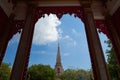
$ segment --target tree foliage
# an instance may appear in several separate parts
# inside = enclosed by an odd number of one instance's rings
[[[110,72],[111,80],[120,80],[120,68],[117,63],[117,61],[114,54],[115,53],[113,49],[112,42],[111,44],[110,40],[104,42],[107,43],[107,44],[109,48],[109,50],[107,49],[106,51],[108,58],[107,60],[109,72]]]
[[[77,70],[73,69],[68,69],[66,70],[65,70],[63,74],[62,74],[60,78],[62,79],[60,80],[89,80],[90,78],[89,79],[90,76],[89,71],[81,70],[83,69],[75,69]]]
[[[33,65],[29,68],[28,73],[30,77],[30,80],[55,80],[55,73],[53,69],[48,65],[45,65],[39,64],[37,65]]]
[[[2,65],[0,67],[0,80],[9,80],[10,74],[10,65],[6,63],[2,63]]]

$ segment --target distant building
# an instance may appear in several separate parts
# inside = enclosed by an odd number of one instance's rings
[[[58,77],[64,72],[61,61],[60,48],[60,46],[58,42],[58,47],[56,59],[56,63],[55,67],[56,77]]]

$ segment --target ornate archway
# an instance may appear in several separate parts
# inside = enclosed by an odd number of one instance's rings
[[[28,10],[26,20],[24,20],[18,21],[20,20],[15,21],[14,19],[15,15],[14,14],[16,13],[15,10],[11,11],[10,14],[13,13],[9,18],[3,13],[0,13],[1,14],[3,15],[0,20],[0,24],[2,24],[2,27],[0,26],[0,65],[3,59],[8,42],[12,37],[15,33],[20,32],[21,27],[23,30],[22,35],[17,53],[15,62],[11,77],[11,80],[17,79],[22,80],[20,79],[24,80],[25,76],[26,76],[26,72],[29,59],[29,55],[31,44],[34,27],[34,23],[36,22],[38,17],[42,16],[42,15],[41,10],[43,12],[44,15],[45,11],[48,15],[51,12],[56,13],[59,18],[64,14],[69,12],[69,14],[73,13],[78,17],[82,19],[82,20],[85,24],[86,33],[88,41],[90,54],[91,56],[91,60],[94,71],[95,79],[98,80],[109,80],[109,76],[104,62],[102,51],[98,36],[96,32],[96,28],[95,25],[97,26],[97,30],[98,29],[107,35],[111,40],[113,44],[113,46],[116,52],[117,61],[118,61],[120,67],[120,48],[119,50],[120,45],[119,26],[118,26],[119,20],[117,19],[115,24],[118,24],[117,26],[113,24],[112,18],[111,18],[110,14],[114,13],[113,12],[115,8],[116,7],[120,5],[117,5],[116,5],[113,7],[114,9],[111,9],[112,8],[106,5],[106,2],[110,2],[111,1],[111,3],[115,1],[116,1],[117,4],[119,4],[120,1],[118,0],[117,1],[115,0],[79,0],[47,0],[43,1],[39,0],[0,0],[3,2],[0,4],[6,11],[6,13],[9,13],[9,5],[3,5],[8,3],[4,3],[4,1],[12,2],[12,4],[14,4],[13,8],[14,10],[17,5],[17,4],[22,3],[27,4],[25,5],[29,7]],[[94,21],[93,17],[93,13],[91,9],[91,1],[98,1],[101,3],[103,2],[104,7],[103,10],[105,7],[105,6],[109,7],[111,10],[109,13],[109,11],[104,14],[104,16],[106,16],[107,27],[105,27],[105,24],[102,24],[106,21],[104,20],[96,20]],[[47,4],[48,7],[43,7],[42,6],[40,11],[39,9],[41,8],[37,8],[38,9],[37,11],[35,6],[39,4],[43,6],[44,3],[48,3]],[[56,9],[57,8],[54,8],[59,6],[55,3],[58,3],[61,2],[60,5],[64,3],[64,7],[65,9],[60,8]],[[50,11],[49,7],[51,6],[48,6],[49,4],[52,5],[57,5],[52,9]],[[35,3],[34,7],[28,4],[32,4]],[[75,5],[77,2],[77,7],[80,9],[75,8],[76,7]],[[67,7],[70,3],[71,7]],[[7,25],[4,25],[4,20]],[[119,11],[118,13],[117,17],[119,15]],[[73,6],[75,9],[72,9]],[[105,9],[105,10],[109,10],[110,9]],[[108,32],[109,31],[110,34],[108,34]],[[52,3],[52,4],[50,3],[51,1]],[[106,29],[108,28],[108,31]],[[1,7],[0,10],[1,12]],[[71,11],[68,10],[70,9]],[[119,30],[114,30],[117,29]],[[80,11],[80,15],[79,13]],[[20,15],[19,17],[21,17]],[[67,6],[66,5],[67,3]],[[38,12],[39,11],[41,12]]]
[[[17,79],[21,80],[25,80],[26,76],[27,69],[29,60],[30,52],[30,51],[32,40],[34,29],[34,25],[37,20],[45,14],[49,14],[48,15],[51,13],[55,14],[60,18],[65,14],[69,13],[70,14],[75,14],[75,17],[77,17],[81,18],[85,25],[85,27],[87,38],[90,53],[91,61],[94,73],[94,76],[96,80],[110,80],[109,74],[106,65],[105,60],[103,56],[103,53],[99,39],[96,28],[94,21],[93,14],[91,8],[90,9],[91,2],[89,3],[82,3],[82,6],[74,6],[56,7],[37,7],[37,8],[33,6],[29,6],[28,12],[27,13],[27,17],[25,23],[25,27],[24,25],[23,30],[20,41],[16,56],[15,61],[12,72],[11,77],[10,79],[12,80]],[[107,32],[105,28],[103,29],[101,29],[99,28],[101,31],[104,30],[104,32]]]

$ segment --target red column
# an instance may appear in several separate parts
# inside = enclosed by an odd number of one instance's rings
[[[108,14],[106,16],[107,27],[109,31],[110,35],[110,38],[112,42],[115,53],[115,55],[117,59],[117,61],[120,67],[120,39],[116,31],[112,21],[112,17]]]
[[[7,22],[6,20],[6,26],[4,27],[4,31],[0,38],[1,38],[0,41],[0,66],[4,57],[7,46],[11,35],[11,32],[13,28],[13,26],[12,26],[15,15],[13,14],[11,14],[8,20]]]
[[[28,9],[27,17],[26,18],[26,22],[22,32],[21,38],[19,44],[17,52],[15,59],[15,60],[12,71],[11,75],[10,80],[23,80],[26,74],[26,67],[29,65],[25,63],[29,62],[28,61],[28,57],[26,57],[30,55],[30,52],[32,40],[34,29],[34,16],[35,8],[33,6],[29,6]]]
[[[85,23],[85,27],[87,38],[89,49],[91,60],[92,65],[93,69],[94,75],[95,80],[110,80],[109,73],[108,74],[108,69],[107,69],[104,57],[102,49],[98,35],[94,22],[93,14],[91,9],[90,7],[91,3],[89,0],[87,1],[83,1],[82,3],[84,14]]]

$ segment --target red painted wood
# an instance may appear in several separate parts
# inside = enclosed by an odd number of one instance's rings
[[[51,13],[56,14],[58,18],[63,18],[61,17],[65,14],[70,14],[70,15],[74,14],[75,17],[79,17],[84,23],[83,12],[82,7],[80,6],[61,6],[57,7],[37,7],[36,9],[35,16],[33,21],[35,22],[33,23],[36,23],[38,19],[44,16],[44,14],[48,14],[49,15]],[[12,36],[18,32],[20,32],[20,30],[24,27],[25,21],[26,20],[15,20],[13,26],[14,27],[12,31],[11,30],[11,34],[10,38],[12,38]],[[95,22],[96,28],[100,31],[98,32],[102,32],[108,36],[109,39],[109,34],[107,29],[105,20],[95,20]]]
[[[0,39],[3,34],[5,30],[5,27],[7,23],[8,19],[8,17],[5,13],[1,7],[0,8]]]
[[[117,11],[113,14],[112,19],[114,23],[116,31],[117,31],[119,37],[120,39],[120,6]]]

